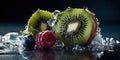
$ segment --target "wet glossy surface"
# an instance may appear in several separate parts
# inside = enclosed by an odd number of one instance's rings
[[[100,57],[96,56],[95,53],[100,53],[98,52],[85,52],[73,53],[72,51],[64,50],[52,50],[48,49],[47,51],[43,50],[45,51],[40,50],[26,51],[22,51],[19,55],[18,53],[14,54],[0,54],[0,60],[119,60],[120,58],[120,52],[117,51],[113,52],[104,52],[104,54]]]
[[[0,60],[120,60],[120,45],[118,44],[119,45],[115,45],[114,49],[115,50],[111,52],[105,51],[104,50],[104,54],[101,56],[95,54],[97,53],[101,53],[99,52],[85,52],[73,53],[70,49],[66,50],[63,49],[61,50],[48,49],[47,51],[38,50],[28,51],[23,51],[19,53],[12,53],[8,54],[10,53],[4,54],[5,53],[0,53]],[[114,24],[113,25],[109,24],[103,24],[105,25],[100,25],[101,29],[101,30],[103,37],[112,37],[116,40],[119,40],[120,42],[120,34],[119,30],[120,32],[120,27],[119,27],[120,25]],[[9,24],[3,25],[5,24],[0,24],[0,35],[3,35],[9,32],[16,31],[14,32],[19,32],[19,30],[24,30],[24,26],[26,25],[21,23],[17,24],[17,22],[15,26],[15,24]]]

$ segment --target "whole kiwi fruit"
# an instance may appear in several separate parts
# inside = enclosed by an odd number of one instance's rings
[[[53,18],[53,14],[51,12],[43,10],[38,9],[34,14],[33,12],[33,14],[28,21],[28,22],[27,26],[26,31],[34,36],[38,33],[42,31],[49,30],[52,28],[48,26],[50,25],[47,24],[47,21],[51,19],[52,16]]]
[[[90,43],[93,39],[94,38],[97,31],[98,22],[94,14],[88,10],[87,9],[77,8],[70,8],[72,9],[68,9],[60,13],[57,18],[56,21],[55,25],[53,27],[53,29],[52,29],[56,36],[58,40],[62,40],[60,41],[64,42],[65,45],[69,46],[73,46],[77,44],[82,46],[86,46],[86,45],[90,44]]]

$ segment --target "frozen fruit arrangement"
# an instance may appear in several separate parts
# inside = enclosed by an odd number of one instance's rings
[[[87,9],[79,8],[71,8],[67,9],[61,12],[59,10],[55,10],[55,12],[51,12],[43,10],[38,9],[34,14],[33,12],[33,14],[28,21],[26,29],[22,34],[28,34],[32,35],[34,39],[31,39],[35,41],[35,44],[38,49],[43,49],[50,48],[55,44],[56,40],[60,40],[61,41],[67,46],[75,46],[77,44],[81,46],[84,46],[89,45],[94,38],[96,34],[97,30],[97,28],[99,25],[99,23],[95,16],[95,14],[91,12]],[[27,47],[29,47],[29,42],[28,44],[26,43],[27,44],[23,44]],[[30,41],[31,45],[34,45],[31,43]]]

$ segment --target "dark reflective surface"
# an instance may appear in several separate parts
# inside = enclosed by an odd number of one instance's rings
[[[0,55],[0,60],[119,60],[120,58],[120,52],[118,51],[111,52],[105,51],[104,52],[103,56],[102,54],[100,58],[96,55],[95,56],[95,52],[85,52],[73,53],[72,51],[64,50],[65,49],[59,50],[53,50],[47,49],[49,50],[39,50],[27,51],[23,51],[19,54],[4,54]]]
[[[59,50],[46,50],[48,51],[44,50],[45,51],[38,50],[33,51],[35,52],[31,51],[24,51],[21,53],[24,59],[35,60],[97,60],[97,57],[91,53],[89,52],[83,52],[79,54],[76,54],[71,51]]]
[[[100,55],[96,55],[95,52],[85,52],[73,53],[70,49],[66,50],[63,49],[61,50],[48,49],[47,52],[45,49],[44,51],[42,50],[24,51],[23,51],[19,54],[0,54],[0,60],[120,60],[120,44],[116,44],[118,45],[115,45],[114,50],[113,52],[104,51],[104,54],[99,58],[98,56]],[[118,24],[102,24],[100,25],[101,29],[101,30],[103,37],[112,37],[116,40],[119,40],[120,42],[120,31],[119,33],[120,29],[120,25]],[[5,33],[15,31],[15,32],[19,32],[20,30],[24,30],[24,26],[27,24],[22,23],[18,23],[14,24],[10,23],[12,24],[8,24],[4,23],[7,25],[1,24],[0,25],[0,35],[4,35]]]
[[[0,54],[0,58],[3,60],[9,60],[7,59],[14,60],[22,60],[20,59],[25,60],[87,60],[85,59],[90,60],[96,60],[97,59],[95,55],[92,54],[87,52],[83,52],[80,54],[75,54],[71,52],[73,51],[69,51],[59,50],[60,51],[56,50],[52,50],[48,49],[50,50],[45,51],[47,50],[42,51],[44,50],[40,50],[28,51],[23,51],[19,54],[9,54],[5,55],[7,54],[3,55],[5,54],[1,55]]]

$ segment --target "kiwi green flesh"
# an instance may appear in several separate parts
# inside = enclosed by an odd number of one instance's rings
[[[83,9],[71,9],[73,10],[68,11],[70,10],[62,12],[59,16],[53,30],[54,30],[55,33],[57,38],[60,40],[61,40],[66,44],[64,45],[73,46],[76,44],[83,45],[87,43],[90,37],[92,29],[93,22],[91,21],[93,20],[91,16],[87,13],[88,12]],[[83,19],[84,17],[87,21],[85,22],[87,22],[86,26],[83,33],[82,31],[80,35],[79,33],[78,36],[74,36],[74,34],[70,35],[75,37],[70,38],[72,37],[65,37],[65,35],[63,35],[63,33],[64,31],[62,30],[68,30],[63,26],[67,25],[68,27],[69,20],[70,19],[75,17],[79,19],[77,20],[76,18],[74,22],[73,20],[73,23],[79,21],[80,18],[78,17],[83,16]],[[68,23],[64,23],[67,21]],[[79,24],[82,25],[82,24],[83,23]],[[70,32],[66,33],[69,34],[69,33]],[[79,30],[81,30],[80,28]]]
[[[39,10],[39,9],[35,13],[33,13],[33,15],[30,18],[27,25],[27,31],[34,36],[39,32],[43,31],[44,30],[52,29],[48,26],[48,24],[47,24],[47,20],[50,20],[53,15],[51,12],[48,11],[45,11],[45,10]],[[32,27],[32,29],[34,29],[34,30],[31,30],[31,28],[30,27]],[[45,26],[45,27],[44,26]],[[44,27],[44,28],[43,27]]]
[[[97,23],[98,21],[96,19],[95,15],[94,15],[89,11],[88,13],[90,14],[93,20],[92,19],[93,24],[92,27],[93,25],[92,30],[89,40],[88,38],[88,42],[85,44],[83,45],[85,46],[89,45],[96,35],[98,24]]]

